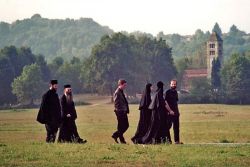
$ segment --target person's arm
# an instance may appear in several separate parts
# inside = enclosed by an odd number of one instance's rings
[[[116,91],[118,92],[115,92],[114,97],[114,102],[115,110],[119,110],[121,107],[121,103],[120,105],[121,102],[120,101],[121,97],[120,92]]]
[[[166,99],[165,102],[166,105],[165,106],[168,111],[169,111],[170,115],[174,115],[174,113],[172,109],[170,107]]]
[[[66,109],[66,100],[65,96],[62,96],[60,100],[61,106],[62,117],[63,119],[69,117],[71,116],[69,115],[68,114],[65,109]]]

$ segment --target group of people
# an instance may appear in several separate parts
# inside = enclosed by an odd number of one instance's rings
[[[41,104],[37,117],[37,121],[43,124],[45,124],[45,126],[47,133],[46,142],[51,143],[51,142],[55,142],[57,133],[59,128],[60,128],[60,130],[58,138],[58,142],[69,142],[82,143],[86,143],[87,141],[82,139],[79,135],[77,129],[75,121],[77,117],[77,114],[75,108],[75,104],[74,104],[72,92],[71,85],[64,85],[64,93],[61,97],[60,100],[57,92],[58,84],[58,80],[51,80],[50,83],[50,87],[48,91],[43,95]]]
[[[131,139],[135,144],[150,144],[167,143],[171,144],[172,142],[170,134],[170,129],[173,124],[174,134],[174,138],[175,144],[181,144],[179,137],[179,121],[178,98],[178,94],[176,90],[177,82],[176,80],[171,80],[170,85],[170,89],[166,91],[164,96],[163,82],[159,81],[157,84],[157,89],[154,95],[151,94],[153,87],[151,83],[146,84],[139,106],[140,116],[136,133]],[[37,121],[45,125],[47,133],[46,142],[50,143],[55,142],[58,129],[60,129],[58,138],[58,142],[65,142],[86,143],[87,141],[79,137],[75,121],[77,117],[77,115],[73,98],[71,85],[64,85],[64,92],[60,99],[57,93],[58,84],[57,80],[51,80],[49,90],[43,95],[41,105],[37,117]],[[129,123],[127,115],[129,112],[129,106],[124,91],[128,83],[123,79],[118,80],[118,87],[114,94],[114,111],[116,115],[118,124],[117,129],[113,134],[112,137],[116,143],[127,144],[123,135],[129,127]]]
[[[177,84],[177,80],[171,80],[170,85],[170,89],[166,91],[165,96],[164,95],[163,82],[159,81],[157,84],[157,89],[153,97],[151,94],[153,87],[151,83],[147,83],[139,105],[140,115],[137,130],[135,134],[131,139],[135,144],[152,144],[167,143],[172,144],[170,133],[170,129],[173,124],[174,134],[174,138],[175,144],[184,144],[180,142],[179,133],[179,115],[180,117],[178,106],[178,94],[176,90]],[[118,122],[117,131],[113,133],[112,137],[116,143],[126,144],[123,134],[125,133],[129,126],[127,114],[129,114],[129,108],[127,100],[123,91],[126,88],[127,84],[123,78],[118,81],[118,87],[114,94],[114,104],[116,117]]]

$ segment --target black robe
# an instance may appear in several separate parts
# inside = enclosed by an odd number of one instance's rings
[[[73,100],[71,103],[67,103],[66,97],[64,94],[61,98],[62,115],[62,126],[61,124],[58,140],[60,142],[73,142],[76,138],[80,138],[79,137],[76,126],[75,121],[77,117],[77,112],[76,114],[75,106]],[[67,117],[68,114],[72,115],[70,116],[72,117]]]
[[[43,124],[46,124],[54,126],[59,126],[61,122],[61,110],[60,103],[58,95],[55,90],[49,90],[43,95],[42,100],[39,111],[37,117],[37,121]]]
[[[138,143],[138,144],[142,143],[142,138],[146,133],[148,129],[150,123],[151,115],[152,111],[148,108],[151,102],[151,88],[152,84],[148,83],[142,95],[142,96],[139,107],[140,113],[139,121],[138,123],[137,130],[134,137],[131,138],[132,142],[136,144]]]
[[[147,132],[143,138],[142,139],[142,143],[145,144],[154,144],[163,142],[166,140],[167,130],[168,132],[167,115],[167,111],[165,105],[166,105],[163,96],[163,88],[161,88],[156,91],[156,92],[149,107],[152,111],[151,119],[149,127]]]

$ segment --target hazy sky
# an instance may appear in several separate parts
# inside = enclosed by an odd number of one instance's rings
[[[0,0],[0,21],[8,22],[10,23],[18,19],[30,18],[33,14],[38,13],[45,18],[57,18],[61,19],[70,18],[78,19],[81,17],[86,18],[84,17],[92,18],[101,25],[108,26],[115,31],[129,31],[127,32],[140,31],[150,33],[154,35],[161,31],[162,31],[166,34],[178,33],[184,35],[191,35],[198,29],[205,31],[211,31],[215,23],[218,22],[223,32],[228,32],[232,24],[235,24],[239,29],[250,33],[250,0]]]

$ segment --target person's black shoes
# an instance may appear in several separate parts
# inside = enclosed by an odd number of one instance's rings
[[[113,135],[111,136],[117,144],[118,143],[119,143],[117,139],[119,138]]]
[[[87,140],[82,140],[84,139],[79,138],[77,142],[78,143],[83,144],[87,143]]]
[[[126,144],[126,142],[124,138],[125,137],[119,137],[121,145],[122,144]]]

